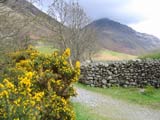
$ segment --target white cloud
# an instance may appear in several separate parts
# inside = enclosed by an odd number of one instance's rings
[[[132,2],[130,4],[131,9],[134,10],[138,14],[144,17],[145,19],[142,21],[138,23],[129,24],[129,26],[130,26],[140,32],[142,32],[154,35],[160,38],[160,13],[159,15],[160,7],[160,0],[132,0]]]
[[[154,35],[160,38],[160,19],[155,19],[157,20],[153,19],[154,20],[151,19],[149,20],[148,20],[138,23],[134,24],[130,24],[129,26],[138,31],[144,33],[146,33]]]
[[[80,4],[84,7],[86,11],[93,19],[97,19],[105,17],[109,18],[122,23],[125,24],[133,23],[141,21],[141,16],[138,16],[134,10],[130,9],[130,7],[129,7],[131,2],[133,1],[131,0],[79,0]]]
[[[132,0],[129,5],[129,8],[127,9],[130,9],[134,11],[138,14],[146,18],[147,19],[151,18],[156,17],[159,15],[160,5],[160,0]]]
[[[106,17],[108,18],[128,25],[140,32],[149,33],[147,34],[152,34],[159,37],[160,39],[160,12],[159,14],[160,8],[160,0],[79,0],[80,4],[84,7],[89,16],[94,19],[98,19]],[[43,4],[41,8],[42,10],[47,11],[48,5],[52,3],[50,2],[53,0],[43,0]]]

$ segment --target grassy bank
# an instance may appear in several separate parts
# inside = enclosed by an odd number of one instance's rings
[[[152,53],[140,56],[139,58],[142,59],[148,59],[146,58],[155,59],[160,59],[160,52],[156,52]]]
[[[124,100],[129,102],[138,104],[142,105],[156,109],[160,109],[160,89],[155,89],[150,87],[145,89],[145,91],[143,92],[138,88],[115,88],[117,87],[108,88],[102,89],[104,88],[95,88],[80,84],[81,83],[76,84],[77,87],[79,87],[95,92],[105,95],[110,96],[116,99]]]
[[[106,118],[95,113],[93,109],[88,107],[89,106],[84,105],[80,103],[73,103],[74,110],[76,114],[76,120],[112,120],[107,118]]]
[[[93,60],[98,61],[107,61],[108,59],[108,61],[125,60],[135,59],[138,57],[136,56],[135,56],[127,54],[116,52],[105,49],[103,49],[99,51],[93,56]],[[37,50],[41,52],[41,53],[45,53],[47,54],[51,53],[56,50],[58,49],[55,49],[51,46],[47,45],[43,45],[43,44],[39,46],[36,46]]]
[[[110,60],[108,61],[112,60],[116,61],[117,60],[126,60],[135,59],[138,57],[136,56],[135,56],[123,53],[113,51],[105,49],[101,49],[103,50],[98,51],[93,57],[94,60],[99,61],[103,61]]]
[[[36,49],[40,52],[45,54],[49,54],[58,49],[53,49],[53,47],[49,46],[44,46],[46,45],[42,46],[36,46]]]

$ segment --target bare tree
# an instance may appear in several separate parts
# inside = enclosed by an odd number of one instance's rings
[[[82,7],[79,5],[78,1],[74,0],[72,0],[69,2],[68,3],[64,0],[53,0],[53,2],[51,6],[49,8],[48,13],[58,21],[59,21],[59,23],[56,27],[57,34],[57,38],[55,38],[59,43],[60,48],[63,49],[67,48],[67,47],[71,48],[72,54],[72,58],[73,62],[76,60],[82,60],[86,55],[88,51],[90,53],[95,50],[94,49],[96,36],[96,33],[94,29],[87,26],[90,22],[90,20],[89,18]]]
[[[87,26],[90,22],[90,20],[83,9],[76,0],[72,0],[68,3],[64,0],[53,0],[52,4],[49,8],[48,13],[58,21],[60,21],[53,25],[52,30],[55,34],[54,35],[54,44],[57,43],[58,46],[62,49],[64,49],[68,47],[71,48],[72,52],[72,60],[81,60],[91,55],[93,52],[95,44],[96,33],[95,30],[88,27]],[[25,48],[24,46],[26,41],[22,40],[22,38],[26,38],[26,35],[28,35],[31,28],[27,28],[29,24],[35,24],[31,21],[37,20],[36,16],[29,17],[31,16],[26,13],[27,12],[22,12],[23,16],[19,14],[17,14],[16,9],[26,9],[24,8],[19,8],[19,6],[14,6],[14,9],[10,9],[10,8],[5,6],[6,1],[10,1],[12,3],[17,1],[15,0],[0,0],[0,44],[0,52],[6,52],[11,50]],[[33,3],[34,2],[41,2],[41,0],[27,0]],[[26,8],[29,6],[21,6]],[[23,0],[19,1],[23,2]],[[27,40],[29,40],[28,37]]]

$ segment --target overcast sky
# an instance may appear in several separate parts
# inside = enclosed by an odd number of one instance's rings
[[[160,0],[79,0],[80,3],[84,8],[90,17],[94,20],[102,18],[108,18],[119,22],[127,25],[140,32],[142,32],[152,34],[160,38]],[[43,3],[43,10],[47,10],[47,6],[51,3],[52,0],[42,0],[46,2]]]

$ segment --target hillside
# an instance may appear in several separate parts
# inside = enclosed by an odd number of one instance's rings
[[[159,48],[160,44],[160,40],[154,36],[142,33],[137,32],[131,28],[127,26],[111,20],[106,18],[105,18],[98,20],[94,21],[87,26],[88,27],[93,27],[96,29],[97,33],[97,38],[98,38],[97,42],[100,49],[106,49],[119,52],[121,53],[125,53],[134,55],[138,55],[143,54],[147,52],[153,51],[155,49]],[[27,18],[31,22],[28,22],[26,26],[21,30],[20,31],[21,36],[28,34],[30,35],[32,39],[49,39],[49,40],[56,36],[55,33],[56,28],[55,26],[60,23],[54,19],[43,12],[30,3],[25,0],[5,0],[7,1],[3,3],[4,8],[5,6],[7,11],[8,10],[14,11],[14,17],[18,19],[16,20],[22,19],[21,23],[22,22]]]
[[[54,19],[43,12],[27,1],[25,0],[6,0],[3,4],[2,2],[3,7],[7,10],[12,12],[13,17],[17,17],[17,21],[19,21],[19,25],[25,22],[26,22],[27,25],[24,27],[20,33],[21,35],[25,33],[26,35],[26,33],[30,35],[32,39],[47,38],[51,38],[54,34],[54,27],[58,22]],[[9,16],[8,19],[10,19]],[[25,20],[26,19],[28,20]]]
[[[131,28],[127,26],[111,20],[106,18],[105,18],[94,21],[87,27],[92,27],[96,28],[97,33],[98,37],[98,43],[100,47],[107,49],[124,53],[130,54],[137,55],[148,52],[160,47],[160,40],[154,36],[143,33],[136,32],[136,31]]]
[[[123,53],[115,52],[110,50],[104,49],[102,49],[96,53],[93,57],[93,60],[96,61],[111,61],[124,60],[128,60],[135,59],[138,57],[136,56]]]

